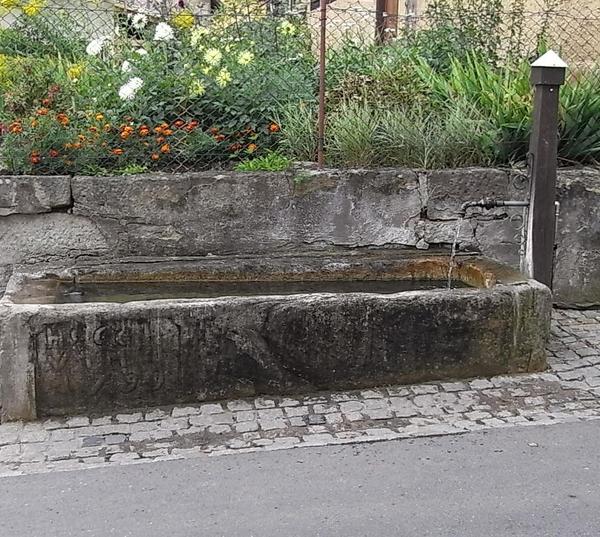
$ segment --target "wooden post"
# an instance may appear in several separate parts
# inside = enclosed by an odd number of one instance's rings
[[[557,165],[558,133],[559,91],[565,80],[566,64],[555,52],[549,51],[532,64],[531,81],[534,88],[534,103],[532,132],[530,142],[530,193],[527,232],[527,245],[522,270],[528,276],[552,288],[555,235],[555,208]]]
[[[386,0],[376,0],[375,23],[375,42],[378,44],[382,44],[385,40],[385,21],[386,17],[385,13],[386,5]]]

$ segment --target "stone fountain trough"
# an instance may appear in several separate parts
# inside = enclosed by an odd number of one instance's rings
[[[457,257],[453,289],[446,288],[449,256],[392,250],[354,250],[265,257],[211,256],[199,260],[81,267],[63,271],[13,275],[0,305],[0,401],[3,420],[174,404],[212,399],[352,388],[541,370],[545,367],[544,347],[550,322],[551,294],[546,287],[484,257],[467,255]]]

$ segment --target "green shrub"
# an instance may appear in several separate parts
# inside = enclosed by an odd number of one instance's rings
[[[235,166],[235,170],[248,172],[259,171],[269,171],[271,172],[284,171],[290,168],[292,161],[286,156],[276,152],[270,152],[270,151],[263,155],[252,159],[243,160]]]
[[[422,81],[412,67],[416,56],[415,51],[409,48],[400,40],[386,46],[372,45],[360,46],[350,42],[330,51],[327,66],[327,105],[331,110],[342,102],[359,101],[375,104],[400,105],[409,105],[423,104],[423,98],[426,88]]]

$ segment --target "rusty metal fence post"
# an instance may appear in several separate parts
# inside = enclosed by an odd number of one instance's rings
[[[533,122],[529,154],[530,158],[529,167],[531,181],[527,233],[527,245],[522,270],[528,276],[552,288],[555,235],[555,214],[558,138],[559,100],[560,86],[564,83],[567,65],[555,52],[549,51],[532,64],[531,80],[534,90]]]

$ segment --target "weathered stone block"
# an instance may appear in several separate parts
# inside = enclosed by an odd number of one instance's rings
[[[70,177],[66,176],[6,176],[0,175],[0,217],[12,214],[34,214],[45,213],[57,209],[69,207],[71,202]]]
[[[388,244],[403,246],[414,246],[418,240],[415,233],[415,226],[419,219],[422,206],[418,175],[413,170],[385,169],[381,170],[356,170],[345,172],[313,172],[310,178],[296,187],[289,218],[290,224],[289,229],[300,243],[318,243],[351,246],[380,246]]]
[[[59,260],[64,261],[81,255],[96,256],[108,253],[107,242],[97,227],[87,219],[65,213],[52,213],[31,215],[15,214],[0,218],[0,265],[25,262],[29,263],[53,261]]]
[[[555,300],[563,304],[600,305],[600,171],[591,169],[578,169],[576,170],[561,170],[559,174],[558,197],[560,204],[560,210],[557,229],[557,248],[555,256],[554,284]]]
[[[74,201],[73,213],[87,218],[101,230],[114,254],[118,256],[182,256],[262,251],[286,246],[290,242],[286,216],[292,191],[290,179],[284,174],[267,173],[247,174],[205,172],[177,176],[162,174],[140,175],[128,177],[75,177],[72,181]]]

